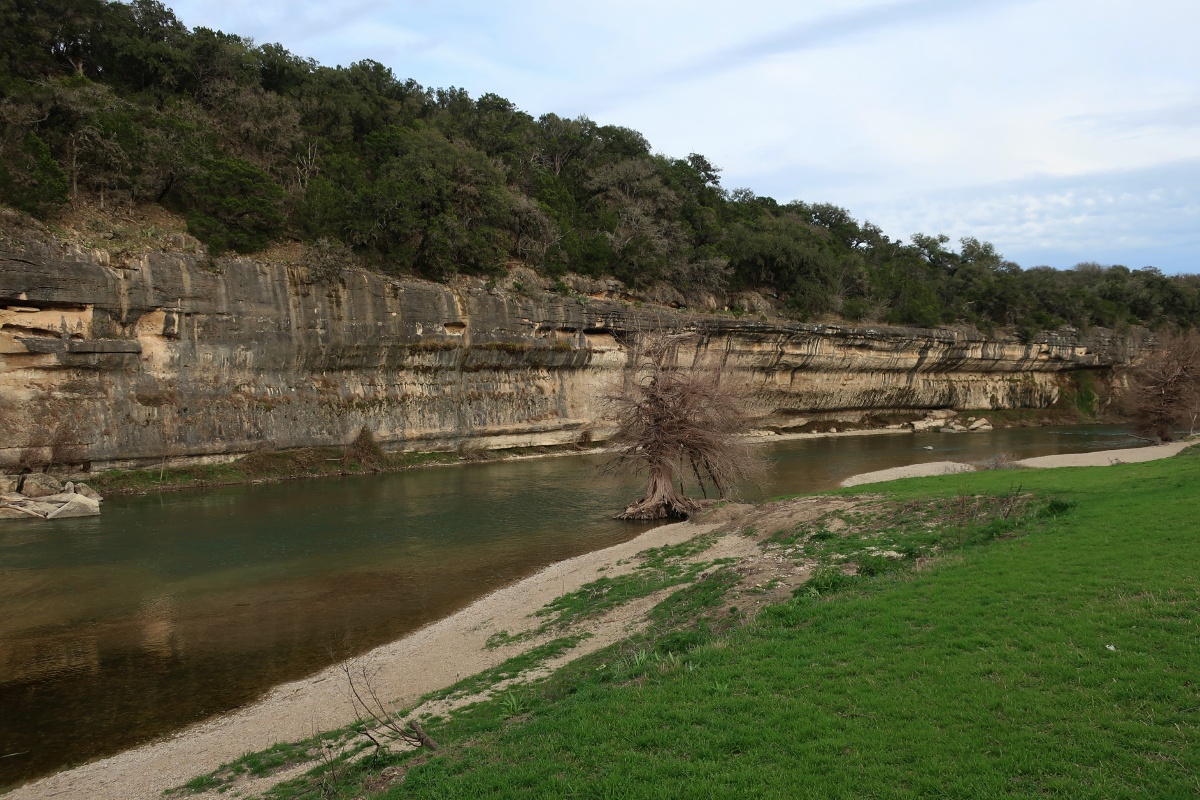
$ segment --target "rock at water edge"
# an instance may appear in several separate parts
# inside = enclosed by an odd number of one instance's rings
[[[70,500],[48,515],[46,519],[59,519],[97,515],[100,513],[99,502],[92,500],[81,495],[73,494]]]
[[[59,494],[62,490],[62,484],[56,479],[49,475],[42,473],[32,473],[24,476],[19,491],[27,497],[36,498],[50,495]]]
[[[97,501],[102,501],[103,497],[97,492],[85,483],[76,483],[74,486],[74,491],[75,493]]]
[[[61,492],[60,493],[49,495],[45,495],[37,498],[39,502],[47,503],[62,504],[68,502],[77,496],[75,493]]]
[[[60,505],[52,503],[46,503],[35,500],[26,499],[17,504],[10,504],[10,506],[29,513],[30,515],[45,519],[52,513],[60,509]]]

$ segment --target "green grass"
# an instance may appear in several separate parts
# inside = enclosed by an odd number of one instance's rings
[[[968,546],[922,570],[894,571],[848,585],[829,598],[802,597],[764,612],[757,623],[708,640],[676,659],[678,666],[621,673],[615,650],[580,662],[527,699],[519,722],[482,708],[444,724],[440,740],[462,743],[409,770],[404,785],[391,788],[387,797],[1086,797],[1195,797],[1200,791],[1200,641],[1196,620],[1200,604],[1200,456],[1189,455],[1149,464],[1022,473],[1021,480],[1049,511],[1026,522],[1024,535]],[[977,473],[876,486],[898,502],[937,495],[951,502],[963,493],[1002,496],[1011,489],[1012,473]]]
[[[212,791],[225,792],[236,780],[244,778],[260,778],[292,765],[309,761],[327,745],[336,747],[354,736],[357,731],[357,726],[349,726],[296,742],[280,742],[264,750],[246,754],[210,773],[194,778],[176,789],[168,790],[165,795],[186,795]]]
[[[586,618],[597,616],[637,598],[644,597],[661,590],[692,581],[698,574],[724,560],[688,563],[684,561],[709,549],[717,541],[713,535],[703,535],[678,544],[649,549],[636,555],[642,561],[632,572],[613,577],[604,576],[554,600],[536,612],[537,616],[549,618],[539,630],[551,627],[564,627]]]
[[[585,633],[559,637],[530,649],[478,674],[465,678],[445,689],[426,696],[421,700],[466,695],[481,692],[502,681],[513,678],[567,652],[592,635]]]
[[[1012,472],[986,472],[891,483],[871,488],[885,499],[842,514],[849,527],[831,531],[831,521],[770,536],[766,552],[815,559],[824,566],[791,602],[769,607],[750,625],[724,603],[737,573],[721,566],[674,592],[654,609],[647,632],[567,665],[540,683],[512,687],[498,697],[425,724],[444,750],[391,755],[323,768],[270,792],[276,798],[358,797],[470,797],[1190,798],[1200,795],[1200,485],[1200,452],[1138,465],[1021,472],[1019,493]],[[483,689],[575,646],[566,636],[446,690],[450,693]],[[670,572],[705,548],[704,539],[643,553],[637,574]],[[866,576],[861,566],[883,550],[898,551],[909,550]],[[842,566],[858,563],[859,576],[845,576]]]

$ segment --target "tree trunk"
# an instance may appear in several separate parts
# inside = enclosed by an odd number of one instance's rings
[[[700,508],[700,504],[684,496],[673,483],[671,466],[667,463],[657,463],[650,470],[647,492],[642,499],[628,507],[617,519],[634,520],[649,520],[669,518],[685,519]]]

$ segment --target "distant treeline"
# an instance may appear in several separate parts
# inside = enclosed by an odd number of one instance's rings
[[[945,236],[915,235],[905,243],[829,204],[786,203],[720,185],[719,169],[702,155],[674,158],[654,153],[643,135],[628,128],[547,114],[535,119],[493,93],[473,99],[463,89],[428,89],[371,60],[331,69],[272,45],[203,28],[189,30],[155,0],[2,0],[0,15],[0,194],[8,204],[47,219],[80,195],[102,203],[159,203],[186,216],[189,230],[213,252],[253,252],[288,237],[309,242],[327,259],[350,253],[379,269],[443,279],[454,273],[494,274],[516,260],[553,276],[570,271],[592,276],[614,276],[637,288],[663,281],[686,291],[758,289],[777,296],[800,319],[835,313],[843,318],[930,326],[959,321],[1032,330],[1069,324],[1077,327],[1200,322],[1200,276],[1165,276],[1156,270],[1081,265],[1072,270],[1022,269],[976,238],[962,239],[955,253]]]

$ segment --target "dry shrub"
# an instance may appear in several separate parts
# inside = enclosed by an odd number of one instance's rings
[[[1186,332],[1173,332],[1161,335],[1158,344],[1142,363],[1129,373],[1129,385],[1122,399],[1122,410],[1131,419],[1135,430],[1160,442],[1172,441],[1178,428],[1187,427],[1194,430],[1200,418],[1200,334],[1194,330]]]
[[[985,470],[997,470],[1014,469],[1019,468],[1016,462],[1015,456],[1010,452],[999,452],[994,454],[987,459],[977,464],[978,469]]]
[[[607,411],[617,426],[612,441],[616,454],[609,465],[609,469],[633,469],[648,476],[647,491],[642,499],[628,507],[618,518],[633,519],[688,518],[701,504],[685,495],[681,484],[693,478],[706,497],[710,486],[721,498],[735,494],[737,484],[760,470],[760,460],[738,435],[748,430],[747,399],[721,364],[686,368],[679,366],[679,345],[691,334],[641,334],[622,381],[605,396]]]
[[[387,457],[368,427],[363,426],[356,438],[346,447],[343,459],[346,465],[356,462],[363,467],[373,471],[379,471],[386,463]]]
[[[355,257],[352,249],[340,242],[322,237],[315,242],[304,246],[304,258],[312,281],[317,283],[332,284],[338,280],[345,269],[355,266]]]

